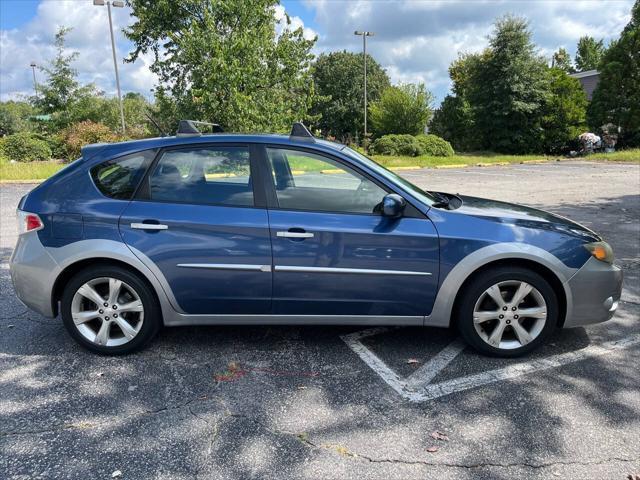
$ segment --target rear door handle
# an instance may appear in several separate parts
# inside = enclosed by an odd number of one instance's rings
[[[276,233],[277,237],[292,238],[304,239],[307,238],[313,238],[314,234],[309,232],[291,231],[279,231]]]
[[[163,224],[151,223],[131,223],[131,228],[133,229],[150,230],[167,230],[168,226]]]

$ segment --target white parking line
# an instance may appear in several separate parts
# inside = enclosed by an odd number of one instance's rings
[[[361,342],[361,339],[389,331],[387,328],[373,328],[342,336],[342,340],[375,372],[402,397],[412,402],[422,402],[497,382],[514,379],[521,376],[562,366],[611,353],[640,344],[640,334],[634,334],[621,339],[597,345],[591,345],[581,350],[554,355],[546,358],[518,363],[502,368],[456,378],[434,384],[430,383],[445,367],[463,351],[464,345],[461,341],[455,340],[407,378],[402,378]]]

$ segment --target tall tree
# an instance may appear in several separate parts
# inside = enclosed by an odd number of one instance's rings
[[[34,103],[38,106],[43,113],[48,114],[66,110],[75,93],[79,87],[77,80],[77,70],[72,67],[72,63],[78,58],[79,53],[75,51],[67,54],[65,46],[66,36],[72,29],[65,27],[60,27],[55,36],[55,40],[56,56],[49,62],[49,66],[39,68],[48,75],[45,83],[39,85],[37,96]]]
[[[470,151],[477,150],[480,146],[479,140],[475,134],[475,125],[472,111],[468,102],[461,96],[451,95],[447,95],[444,99],[439,108],[435,111],[432,119],[429,125],[430,129],[430,133],[437,135],[450,142],[456,151]]]
[[[584,71],[597,69],[605,51],[603,40],[597,40],[590,36],[584,36],[579,39],[577,46],[577,50],[575,58],[575,63],[577,71]]]
[[[316,124],[324,134],[336,137],[343,142],[362,134],[364,111],[363,101],[364,93],[363,68],[363,55],[344,51],[322,54],[318,57],[312,69],[315,89],[318,96],[312,108],[313,113],[321,117]],[[369,102],[374,102],[378,100],[383,90],[391,84],[385,71],[371,56],[367,54],[367,97]]]
[[[640,0],[636,0],[632,8],[630,21],[621,33],[620,38],[612,43],[603,56],[600,66],[600,75],[599,82],[594,92],[588,111],[588,119],[591,127],[596,129],[606,124],[611,123],[620,128],[620,144],[627,146],[640,146]]]
[[[490,53],[475,69],[467,96],[473,110],[477,129],[486,147],[498,151],[508,153],[522,153],[539,151],[542,146],[541,124],[544,106],[548,95],[548,78],[546,61],[537,54],[535,47],[531,40],[531,33],[526,20],[518,17],[506,16],[496,22],[493,34],[489,37]]]
[[[276,0],[130,0],[132,15],[136,20],[124,33],[135,46],[126,61],[134,61],[142,54],[150,52],[155,56],[150,69],[158,75],[160,83],[158,91],[162,93],[162,104],[177,115],[218,122],[224,127],[236,131],[266,130],[285,131],[293,121],[307,118],[313,95],[313,84],[309,68],[313,56],[311,51],[316,39],[305,40],[302,28],[291,30],[289,17],[285,17],[286,27],[279,29],[275,14]]]
[[[572,63],[571,58],[567,50],[562,47],[552,55],[552,67],[560,69],[568,73],[573,73],[575,70]]]
[[[404,84],[402,85],[389,87],[383,91],[379,100],[371,104],[369,110],[373,130],[377,137],[388,134],[410,134],[415,135],[423,132],[432,114],[433,95],[425,88],[424,84]]]
[[[551,153],[562,153],[586,128],[586,114],[587,100],[586,95],[578,79],[570,77],[563,69],[553,68],[549,70],[550,80],[550,94],[544,110],[544,116],[542,120],[542,124],[544,131],[544,150]]]

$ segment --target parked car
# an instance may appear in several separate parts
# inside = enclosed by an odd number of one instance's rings
[[[468,343],[485,354],[511,357],[528,353],[545,341],[554,330],[606,321],[615,313],[621,293],[622,273],[614,264],[612,249],[595,232],[558,215],[523,206],[449,193],[423,190],[347,146],[313,138],[302,124],[295,124],[291,135],[199,134],[193,122],[183,121],[177,136],[83,147],[82,157],[22,197],[18,208],[19,238],[11,260],[11,274],[16,293],[27,306],[46,317],[60,316],[71,336],[87,349],[104,354],[131,353],[149,342],[162,326],[241,324],[302,324],[455,326]]]

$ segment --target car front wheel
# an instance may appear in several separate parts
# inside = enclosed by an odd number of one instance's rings
[[[538,347],[556,328],[559,312],[557,296],[548,282],[540,275],[534,271],[519,267],[501,267],[480,273],[467,285],[458,304],[457,315],[458,327],[463,338],[472,346],[480,352],[494,356],[515,357],[528,353]]]
[[[83,270],[74,276],[66,286],[61,303],[61,312],[64,325],[75,340],[89,350],[99,353],[111,355],[127,354],[139,349],[153,338],[161,326],[160,313],[156,298],[149,286],[136,275],[123,268],[96,266]]]

